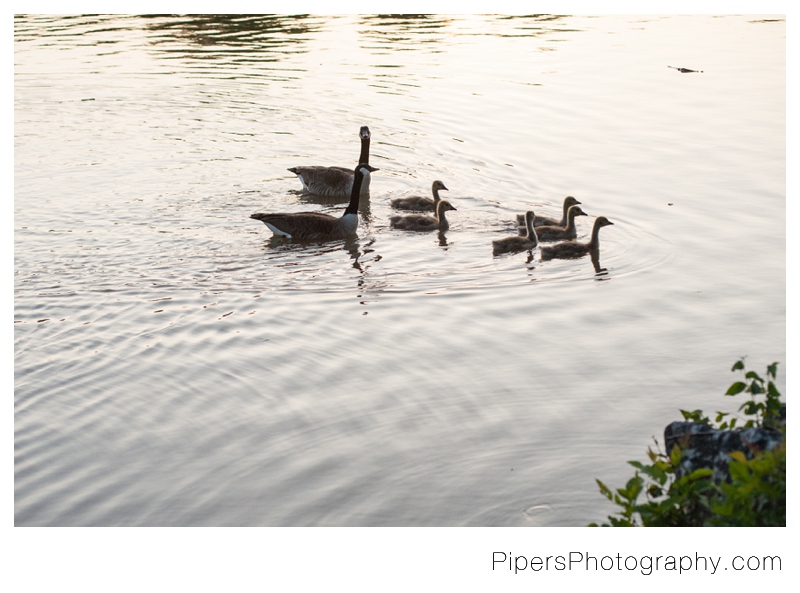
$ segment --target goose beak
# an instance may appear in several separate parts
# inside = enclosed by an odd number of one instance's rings
[[[371,165],[366,164],[362,166],[368,169],[367,170],[371,172],[377,171],[381,170],[379,168],[370,166]]]

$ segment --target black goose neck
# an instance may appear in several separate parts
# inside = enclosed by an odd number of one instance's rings
[[[369,157],[370,137],[366,136],[361,138],[361,151],[359,159],[359,163],[365,164],[369,164]]]
[[[361,188],[364,176],[364,174],[359,166],[354,172],[354,177],[350,202],[344,213],[345,214],[356,214],[358,210]]]

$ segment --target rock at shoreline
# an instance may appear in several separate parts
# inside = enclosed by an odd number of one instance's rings
[[[781,431],[770,428],[757,427],[729,430],[718,430],[700,422],[675,421],[666,427],[664,433],[666,452],[670,453],[676,444],[682,449],[683,453],[680,464],[676,472],[677,479],[700,468],[708,468],[714,471],[713,478],[716,483],[728,479],[728,470],[729,454],[735,451],[742,451],[749,460],[758,452],[775,449],[785,440]],[[785,422],[785,406],[783,414]]]

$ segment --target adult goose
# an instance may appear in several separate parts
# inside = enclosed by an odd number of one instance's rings
[[[404,198],[400,198],[391,200],[390,204],[393,208],[401,210],[426,211],[436,211],[436,207],[440,201],[439,190],[445,190],[449,191],[442,181],[436,179],[432,184],[432,191],[433,199],[422,196],[412,196]]]
[[[340,218],[317,212],[279,213],[253,213],[250,218],[262,221],[274,234],[288,238],[305,241],[323,241],[344,238],[355,233],[358,223],[358,207],[362,184],[369,179],[370,172],[376,169],[367,164],[359,164],[353,172],[353,185],[351,191],[351,201]]]
[[[449,224],[445,216],[446,211],[457,211],[447,200],[440,200],[437,205],[436,216],[431,216],[419,214],[402,216],[394,216],[390,218],[390,226],[399,230],[418,231],[445,230],[449,228]]]
[[[310,193],[326,196],[350,196],[354,181],[354,170],[343,167],[309,166],[301,166],[287,169],[296,174],[303,186],[303,190]],[[370,129],[366,126],[362,126],[359,134],[361,141],[361,149],[358,164],[369,164]],[[361,194],[367,193],[370,183],[370,177],[366,176],[361,186]],[[377,171],[377,168],[373,168],[369,171]]]
[[[575,221],[575,216],[586,216],[586,213],[578,206],[576,205],[569,208],[568,215],[568,221],[566,226],[540,226],[536,228],[537,235],[540,241],[554,241],[575,239],[577,236]]]
[[[492,241],[494,255],[498,255],[506,253],[515,253],[532,249],[536,247],[538,243],[537,231],[534,229],[535,216],[533,211],[527,211],[525,217],[526,236],[513,236]]]
[[[577,199],[571,196],[567,196],[564,200],[563,205],[563,209],[562,218],[559,220],[547,217],[543,217],[537,216],[535,219],[535,226],[557,226],[564,227],[568,221],[568,211],[571,206],[582,204]],[[519,234],[524,236],[525,228],[525,222],[524,215],[518,213],[517,218],[517,224],[519,228]]]
[[[585,243],[574,241],[570,241],[550,246],[545,246],[541,247],[541,256],[543,260],[558,258],[574,258],[581,257],[591,252],[596,252],[599,248],[599,229],[605,226],[614,224],[605,217],[601,216],[595,220],[590,241]]]

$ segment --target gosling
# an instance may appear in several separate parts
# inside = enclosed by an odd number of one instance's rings
[[[537,231],[534,229],[535,215],[533,211],[528,211],[524,216],[526,232],[526,236],[513,236],[492,241],[494,255],[500,255],[506,253],[515,253],[532,249],[536,247],[538,243]]]
[[[390,226],[400,230],[419,231],[445,230],[449,228],[449,224],[445,216],[445,212],[458,210],[450,204],[447,200],[440,200],[437,206],[436,217],[432,216],[417,214],[402,216],[394,216],[390,218]]]
[[[418,195],[395,199],[391,200],[390,205],[394,208],[400,210],[423,211],[428,211],[435,212],[437,206],[440,201],[439,191],[444,190],[449,191],[442,181],[436,179],[432,184],[432,191],[433,199]]]
[[[542,260],[547,260],[555,258],[565,259],[581,257],[592,251],[596,252],[599,248],[599,231],[602,227],[614,224],[605,217],[601,216],[595,220],[590,241],[585,243],[578,242],[574,240],[550,246],[545,246],[541,247],[541,256]]]

